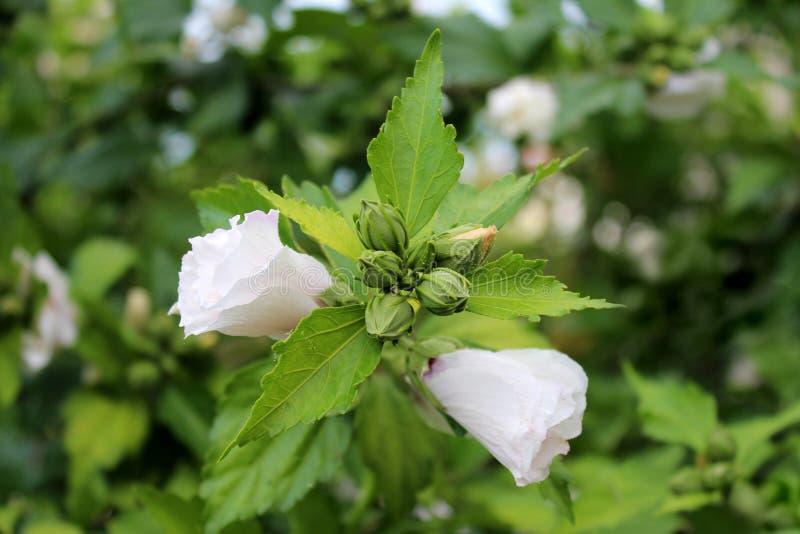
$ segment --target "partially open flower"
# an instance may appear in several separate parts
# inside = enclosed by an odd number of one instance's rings
[[[439,235],[433,240],[437,266],[451,269],[460,273],[468,273],[478,267],[485,258],[491,248],[497,233],[497,228],[493,225],[487,228],[474,225],[464,225]]]
[[[577,437],[582,429],[582,418],[586,405],[587,377],[580,365],[564,354],[554,350],[534,349],[507,350],[498,352],[473,349],[463,349],[440,356],[431,363],[430,370],[423,378],[429,389],[450,415],[491,452],[498,461],[511,471],[518,486],[543,481],[549,474],[549,467],[554,457],[569,452],[568,440]]]
[[[214,330],[227,334],[256,337],[264,335],[282,340],[292,331],[300,320],[320,305],[317,296],[331,285],[332,281],[324,266],[313,257],[295,251],[281,243],[278,232],[278,211],[272,210],[268,213],[256,211],[246,214],[243,222],[239,223],[239,215],[230,219],[231,229],[219,229],[209,234],[189,239],[193,249],[184,255],[179,280],[178,301],[169,312],[181,314],[180,325],[184,327],[187,336]]]

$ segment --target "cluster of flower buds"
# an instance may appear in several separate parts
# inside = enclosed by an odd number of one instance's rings
[[[381,291],[369,302],[366,312],[367,332],[383,340],[394,340],[408,333],[413,327],[418,310],[423,306],[432,313],[439,315],[450,315],[464,310],[470,294],[470,283],[467,276],[485,261],[496,234],[496,227],[483,228],[477,225],[460,226],[446,232],[410,242],[404,219],[398,209],[390,205],[372,201],[362,201],[361,211],[355,222],[359,237],[366,249],[358,261],[364,285]]]

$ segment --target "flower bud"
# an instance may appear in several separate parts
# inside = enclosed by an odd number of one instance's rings
[[[708,489],[718,489],[731,483],[735,478],[735,474],[731,464],[724,462],[717,463],[711,464],[704,469],[702,477],[703,486]]]
[[[376,296],[368,303],[365,316],[367,333],[385,341],[399,338],[411,330],[414,324],[416,313],[419,308],[419,302],[415,299],[393,294],[381,294]]]
[[[730,434],[722,427],[717,427],[711,435],[708,442],[708,455],[711,460],[729,460],[733,458],[736,452],[736,444]]]
[[[459,339],[447,336],[434,336],[417,341],[413,347],[415,352],[426,358],[436,358],[444,354],[454,352],[465,347]]]
[[[420,272],[428,272],[432,267],[436,256],[433,242],[425,240],[412,244],[407,256],[407,265],[410,270]]]
[[[485,258],[492,246],[497,230],[495,226],[485,228],[473,225],[465,225],[441,234],[434,239],[434,246],[437,266],[451,269],[460,273],[467,273],[478,267]]]
[[[398,280],[403,274],[403,270],[402,259],[392,252],[379,250],[368,250],[361,254],[358,260],[363,282],[368,286],[374,288],[385,289],[397,284]]]
[[[448,315],[462,311],[465,307],[469,297],[470,283],[464,276],[450,269],[444,268],[437,268],[421,277],[421,282],[416,288],[418,296],[426,308],[433,313],[439,315]]]
[[[408,244],[408,238],[403,217],[397,208],[390,205],[372,201],[362,200],[361,211],[357,221],[357,231],[362,242],[367,249],[390,251],[402,256]]]
[[[696,493],[702,490],[703,484],[702,480],[703,476],[699,470],[693,467],[686,467],[677,472],[669,481],[669,486],[672,492],[676,494]]]

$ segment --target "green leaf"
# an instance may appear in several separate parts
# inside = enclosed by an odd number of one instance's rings
[[[247,519],[273,509],[285,512],[307,493],[316,483],[330,479],[338,469],[351,438],[351,426],[345,418],[332,417],[316,425],[297,425],[277,436],[252,443],[232,451],[229,455],[209,469],[200,488],[200,494],[206,501],[207,524],[205,532],[214,533],[237,519]]]
[[[26,524],[23,533],[26,534],[83,534],[82,529],[71,523],[57,519],[51,519],[44,518],[40,519],[36,519]]]
[[[672,494],[667,497],[659,509],[659,513],[666,514],[680,512],[686,512],[696,510],[712,504],[719,504],[722,500],[722,493],[719,491],[712,491],[708,492],[701,492],[678,495]]]
[[[186,500],[167,492],[161,491],[151,487],[139,487],[137,493],[138,497],[145,509],[162,530],[164,534],[200,534],[202,530],[202,504],[199,499]]]
[[[195,204],[203,229],[208,232],[221,228],[229,228],[229,219],[236,215],[241,215],[258,210],[268,212],[273,206],[257,191],[256,186],[259,182],[242,178],[239,178],[237,184],[223,184],[216,187],[211,187],[193,191],[191,197]]]
[[[564,169],[586,152],[585,148],[563,160],[557,159],[538,166],[535,172],[520,177],[510,174],[495,182],[482,191],[469,184],[457,184],[451,193],[447,196],[438,210],[434,226],[435,232],[441,232],[462,224],[479,224],[485,227],[494,225],[500,228],[513,217],[520,208],[524,206],[533,187],[546,178]]]
[[[240,446],[266,435],[275,435],[300,423],[308,423],[321,418],[329,412],[344,412],[351,406],[357,386],[371,374],[379,362],[381,344],[366,333],[363,305],[353,305],[342,307],[318,308],[302,320],[288,339],[272,346],[278,360],[277,365],[261,379],[263,393],[253,406],[248,420],[235,439]]]
[[[570,474],[560,461],[555,461],[551,464],[549,477],[539,485],[542,497],[553,503],[560,513],[566,517],[572,525],[575,523],[575,519],[569,487],[571,480]]]
[[[749,420],[732,424],[727,427],[737,445],[735,463],[748,473],[755,471],[765,459],[764,451],[769,452],[769,440],[776,434],[792,426],[800,424],[800,402],[796,402],[777,414],[754,418]]]
[[[327,493],[318,489],[309,493],[290,510],[288,516],[291,534],[315,534],[340,532],[342,528],[339,517],[338,502]]]
[[[432,431],[421,418],[407,396],[397,389],[391,377],[384,375],[375,375],[365,387],[365,392],[356,414],[355,423],[358,440],[365,462],[376,473],[379,487],[393,516],[399,517],[413,507],[416,501],[415,493],[430,482],[442,435]]]
[[[326,245],[338,252],[351,259],[357,259],[363,248],[354,231],[342,215],[336,210],[326,207],[317,208],[303,200],[283,197],[269,190],[262,184],[258,184],[257,188],[260,193],[286,217],[296,222],[304,232],[315,239],[322,245]]]
[[[537,321],[541,315],[552,316],[562,316],[575,310],[615,308],[619,306],[600,299],[591,299],[566,290],[566,286],[553,277],[541,275],[541,271],[545,263],[544,260],[525,260],[522,255],[509,252],[500,258],[483,266],[475,271],[471,277],[472,287],[466,310],[499,319],[510,319],[518,317],[526,317],[530,320]]]
[[[639,398],[639,413],[645,434],[653,439],[668,443],[682,444],[700,452],[705,450],[709,438],[717,423],[717,412],[715,399],[693,383],[681,383],[670,380],[650,380],[639,375],[631,365],[627,363],[624,366],[624,374]]]
[[[96,393],[83,391],[74,394],[63,404],[63,413],[66,424],[64,435],[64,445],[77,472],[85,472],[97,469],[106,469],[115,466],[121,459],[138,451],[143,443],[148,431],[148,416],[146,405],[136,400],[112,399]]]
[[[213,414],[213,399],[210,400],[208,394],[198,386],[190,387],[173,385],[167,386],[159,398],[156,407],[156,415],[172,432],[176,437],[190,448],[198,458],[203,458],[207,451],[209,431],[211,422],[209,414]]]
[[[441,113],[443,70],[440,33],[438,29],[431,35],[420,58],[415,65],[414,78],[408,78],[399,98],[395,98],[377,137],[369,143],[367,157],[380,198],[398,207],[404,215],[411,237],[421,230],[433,216],[439,205],[458,179],[463,163],[463,156],[458,152],[455,140],[456,131],[451,125],[445,126]]]
[[[88,300],[100,300],[107,291],[134,263],[136,259],[136,250],[128,244],[117,240],[106,238],[95,238],[85,242],[76,250],[72,260],[70,272],[72,294]]]
[[[0,408],[4,408],[13,404],[21,387],[21,368],[19,355],[21,348],[21,336],[19,330],[13,330],[4,334],[0,339]]]

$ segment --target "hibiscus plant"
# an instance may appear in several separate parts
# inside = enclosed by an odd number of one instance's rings
[[[255,181],[240,179],[237,185],[201,191],[196,195],[210,231],[225,216],[231,225],[189,240],[193,248],[183,257],[177,301],[174,307],[187,336],[215,330],[229,335],[273,337],[272,356],[243,370],[232,381],[214,432],[219,448],[201,492],[209,508],[212,531],[227,526],[243,508],[257,512],[292,507],[315,483],[330,476],[336,459],[346,455],[351,409],[364,461],[376,474],[384,504],[395,513],[403,513],[433,473],[425,473],[431,450],[437,447],[437,433],[469,433],[512,473],[518,486],[545,481],[554,457],[569,452],[568,440],[580,435],[588,380],[580,365],[558,350],[532,348],[494,352],[449,336],[417,336],[417,325],[431,315],[457,318],[463,312],[499,319],[557,317],[578,309],[615,307],[605,301],[580,296],[543,271],[546,262],[509,252],[495,259],[490,254],[495,235],[525,202],[534,185],[569,164],[575,157],[540,165],[534,173],[522,176],[508,175],[483,191],[457,182],[464,161],[455,143],[456,129],[444,123],[441,111],[443,75],[440,32],[432,33],[413,72],[366,153],[373,176],[348,198],[337,203],[327,189],[285,178],[282,195]],[[265,496],[240,496],[241,477],[252,462],[268,462],[273,473]],[[553,496],[565,507],[570,500],[562,474],[554,483]],[[394,469],[410,470],[397,478]],[[248,499],[232,507],[232,500]]]

